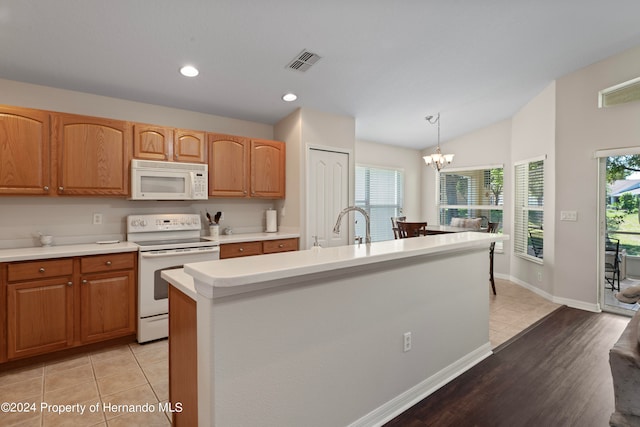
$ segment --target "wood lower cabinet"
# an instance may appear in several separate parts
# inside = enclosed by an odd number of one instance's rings
[[[287,239],[280,239],[260,241],[220,244],[220,259],[224,259],[273,253],[292,251],[297,251],[299,246],[299,238],[289,238]]]
[[[135,334],[136,330],[136,252],[8,263],[0,266],[3,277],[0,281],[0,290],[6,289],[6,299],[0,298],[6,305],[6,332],[0,333],[0,338],[6,336],[6,355],[0,351],[0,362],[43,354],[67,348]]]
[[[133,254],[116,254],[85,257],[81,259],[81,341],[86,343],[105,340],[135,333],[136,329],[136,312],[135,307],[136,299],[135,260]]]
[[[74,319],[73,298],[73,283],[72,264],[69,259],[41,261],[8,264],[7,305],[7,358],[10,360],[63,349],[73,344]]]
[[[5,106],[0,106],[0,194],[29,195],[49,195],[51,183],[50,168],[50,116],[48,112],[44,111]]]
[[[68,114],[56,113],[53,117],[53,144],[56,151],[57,169],[57,195],[98,195],[127,196],[129,187],[129,164],[131,157],[131,142],[132,130],[129,122]]]
[[[196,302],[170,284],[169,292],[169,399],[173,408],[182,405],[182,412],[173,412],[172,426],[179,427],[198,426],[198,402],[197,387],[198,381],[197,358],[197,313]]]

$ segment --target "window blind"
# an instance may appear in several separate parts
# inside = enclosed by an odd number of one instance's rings
[[[543,259],[544,237],[544,160],[534,160],[515,164],[515,187],[514,210],[514,253],[522,256]]]
[[[403,171],[396,169],[390,169],[357,165],[355,176],[355,205],[369,212],[372,241],[392,240],[394,238],[390,218],[401,215],[403,200]],[[365,220],[356,212],[355,217],[355,231],[358,236],[365,237]]]
[[[482,218],[484,227],[489,222],[500,222],[499,231],[502,227],[503,197],[504,178],[502,166],[463,170],[444,170],[439,173],[439,190],[438,199],[441,225],[450,225],[453,218]]]

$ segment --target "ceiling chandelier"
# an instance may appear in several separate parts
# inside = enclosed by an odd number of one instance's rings
[[[422,157],[427,165],[431,165],[435,170],[439,171],[452,162],[454,154],[442,154],[440,148],[440,115],[439,112],[437,116],[426,116],[425,119],[431,124],[437,123],[438,129],[437,147],[435,153],[427,156]]]

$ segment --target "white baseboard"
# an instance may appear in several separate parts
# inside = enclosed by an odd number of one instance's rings
[[[599,304],[587,303],[583,301],[566,298],[557,297],[528,283],[510,276],[508,277],[501,277],[527,289],[552,302],[574,308],[592,312],[602,312],[601,308]]]
[[[486,343],[480,347],[408,390],[397,396],[356,421],[349,425],[349,427],[362,427],[381,426],[402,413],[423,399],[488,357],[493,354],[491,350],[491,343]]]

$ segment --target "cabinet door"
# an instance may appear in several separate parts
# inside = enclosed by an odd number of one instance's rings
[[[135,294],[135,278],[134,271],[124,271],[82,276],[81,281],[81,337],[82,343],[99,341],[135,333],[136,329]]]
[[[0,194],[43,195],[48,194],[51,183],[50,178],[50,149],[49,126],[49,113],[43,111],[0,106]]]
[[[124,196],[128,195],[129,179],[129,163],[131,156],[131,125],[127,122],[66,114],[55,114],[53,118],[55,139],[54,144],[57,151],[57,172],[58,194],[65,195],[101,195]]]
[[[70,276],[61,278],[49,279],[7,285],[7,336],[8,340],[7,353],[9,360],[17,358],[41,354],[65,348],[73,344],[73,290]]]
[[[141,124],[134,124],[134,131],[133,157],[137,159],[164,161],[171,159],[173,144],[173,129],[157,126]]]
[[[208,134],[209,166],[209,196],[234,197],[248,197],[248,192],[249,142],[247,138],[235,136],[215,134]]]
[[[251,197],[270,198],[285,198],[285,143],[278,141],[251,140]]]
[[[206,143],[205,134],[206,133],[180,129],[175,129],[174,154],[174,160],[181,162],[202,163],[206,163]]]

